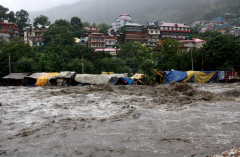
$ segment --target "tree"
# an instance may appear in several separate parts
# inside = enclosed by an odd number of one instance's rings
[[[64,19],[58,19],[60,20],[56,20],[54,23],[54,25],[59,26],[63,26],[70,27],[71,26],[70,22]]]
[[[76,37],[80,38],[80,37],[84,35],[85,31],[83,29],[83,25],[80,18],[76,17],[72,17],[70,22],[71,24],[71,31],[73,32],[73,36]]]
[[[48,18],[47,16],[42,15],[38,16],[40,17],[34,18],[34,22],[33,25],[36,26],[38,24],[45,26],[49,26],[51,23]]]
[[[94,22],[92,25],[92,27],[97,27],[96,23]]]
[[[9,10],[10,9],[3,7],[1,4],[0,7],[0,20],[2,23],[4,18],[5,20],[7,17],[7,13]],[[2,18],[3,18],[3,19],[2,20]]]
[[[8,63],[9,61],[9,54],[11,57],[11,62],[15,62],[19,61],[23,56],[25,61],[26,60],[31,59],[31,61],[36,61],[37,59],[36,53],[34,48],[30,47],[31,46],[27,43],[26,43],[19,38],[14,38],[10,41],[12,42],[5,42],[1,43],[4,44],[0,46],[1,51],[2,50],[0,54],[0,62]],[[9,65],[8,64],[4,64],[2,65],[1,66],[1,70],[4,74],[8,74]],[[17,66],[21,63],[16,63],[18,64],[12,64],[13,68],[12,69],[14,70],[16,65]],[[14,71],[12,72],[16,72],[18,71]]]
[[[71,26],[75,26],[75,25],[81,28],[80,29],[84,28],[83,27],[83,25],[80,18],[78,17],[72,17],[70,21],[71,25]]]
[[[210,70],[231,70],[236,67],[239,66],[240,54],[239,55],[240,50],[240,46],[239,42],[237,42],[235,38],[224,35],[220,35],[218,36],[213,38],[206,44],[203,47],[205,55],[204,56],[204,65],[205,69]]]
[[[16,12],[16,15],[18,27],[19,32],[22,33],[23,32],[23,28],[27,26],[27,22],[30,22],[29,17],[29,16],[28,12],[22,9],[21,10]]]
[[[102,23],[97,26],[100,28],[99,32],[102,33],[104,33],[106,35],[108,33],[108,29],[112,27],[110,26],[105,23]]]
[[[139,68],[147,77],[150,85],[154,84],[156,79],[156,71],[154,70],[155,66],[155,60],[152,56],[152,49],[147,46],[145,46],[138,42],[134,42],[133,45],[133,52],[136,57],[137,60],[139,64]]]
[[[9,9],[4,7],[1,5],[0,6],[0,21],[3,22],[3,20],[7,20],[8,18],[9,22],[11,22],[15,23],[16,21],[16,19],[13,11],[10,11],[10,13],[6,13],[10,10]]]
[[[91,27],[91,24],[88,22],[83,22],[83,27]]]

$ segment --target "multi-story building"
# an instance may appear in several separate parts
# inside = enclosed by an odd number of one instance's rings
[[[4,40],[8,41],[9,43],[11,39],[15,37],[18,37],[19,33],[18,32],[18,25],[17,25],[14,23],[9,23],[8,20],[4,20],[4,22],[0,22],[0,36],[3,36]]]
[[[27,27],[23,29],[24,31],[24,40],[27,44],[28,41],[30,46],[35,46],[35,45],[39,46],[45,44],[43,43],[44,39],[42,37],[43,33],[49,28],[49,26],[45,26],[40,25],[33,27]]]
[[[146,28],[143,27],[145,26],[135,23],[127,23],[125,26],[125,42],[133,41],[133,42],[135,41],[139,42],[143,44],[146,44],[148,39],[148,32]]]
[[[94,49],[104,49],[105,47],[105,37],[103,33],[89,33],[88,36],[88,47],[90,47]]]
[[[183,45],[182,50],[189,51],[190,49],[195,47],[195,48],[199,49],[203,47],[203,43],[204,44],[207,42],[204,40],[196,38],[192,38],[192,40],[180,40],[178,41],[184,44],[184,47]]]
[[[150,47],[156,47],[158,42],[159,42],[160,38],[160,26],[158,26],[158,22],[155,22],[154,25],[148,25],[148,23],[146,27],[148,31],[148,43]]]
[[[119,29],[124,26],[125,26],[125,24],[133,22],[131,20],[131,16],[128,14],[121,14],[118,18],[114,20],[112,24],[112,28],[115,30]]]
[[[161,23],[160,26],[160,39],[166,38],[170,38],[178,40],[183,40],[189,38],[190,34],[190,26],[184,25],[186,24],[174,23]]]
[[[106,48],[113,48],[114,44],[116,43],[116,37],[114,36],[106,36],[105,43]]]
[[[91,32],[95,32],[99,31],[99,28],[97,27],[84,27],[87,31]]]

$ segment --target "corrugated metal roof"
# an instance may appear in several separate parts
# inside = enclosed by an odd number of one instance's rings
[[[125,26],[143,26],[137,23],[126,23]]]
[[[12,73],[2,78],[5,79],[22,79],[26,76],[30,74],[29,72],[27,73]]]
[[[178,23],[161,23],[160,26],[165,26],[174,27],[178,26],[176,27],[182,27],[189,28],[191,27],[184,24]]]
[[[34,73],[31,75],[25,77],[30,78],[35,78],[36,79],[40,77],[45,74],[47,73],[44,72],[42,73]]]

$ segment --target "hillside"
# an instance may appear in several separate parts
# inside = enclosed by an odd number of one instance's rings
[[[133,22],[142,23],[158,21],[161,22],[180,22],[190,24],[197,20],[207,20],[213,18],[217,16],[223,16],[227,12],[240,12],[240,0],[167,0],[153,0],[149,1],[143,0],[78,0],[80,1],[70,5],[64,5],[50,9],[42,11],[33,12],[29,12],[31,21],[33,22],[33,18],[35,18],[41,14],[49,17],[49,19],[53,22],[57,19],[65,19],[70,20],[74,16],[78,16],[84,21],[94,22],[98,24],[104,22],[110,25],[112,21],[122,13],[127,13],[131,15]]]

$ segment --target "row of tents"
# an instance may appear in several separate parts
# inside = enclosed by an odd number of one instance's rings
[[[100,75],[88,74],[78,74],[72,71],[64,71],[59,73],[55,72],[49,73],[44,72],[38,73],[12,73],[4,77],[1,77],[0,83],[5,86],[72,86],[82,84],[80,85],[95,84],[101,84],[124,85],[137,84],[140,85],[147,85],[148,83],[147,78],[146,80],[146,75],[142,74],[136,74],[130,78],[127,77],[127,73],[123,74],[105,73]],[[205,83],[216,82],[226,82],[233,78],[234,80],[239,79],[236,72],[214,71],[170,71],[162,72],[158,71],[156,77],[156,82],[160,84],[168,84],[172,82],[172,81],[179,82]]]

